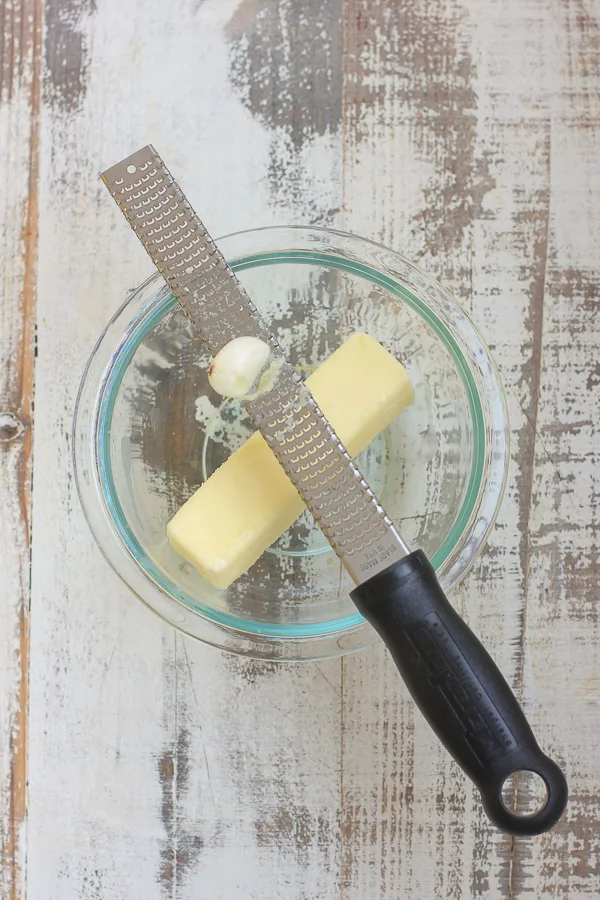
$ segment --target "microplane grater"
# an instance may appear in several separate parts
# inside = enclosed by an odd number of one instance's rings
[[[521,707],[493,660],[447,600],[432,566],[422,550],[410,552],[293,367],[286,360],[278,344],[157,153],[149,145],[103,173],[103,179],[144,246],[213,353],[237,337],[256,336],[269,343],[277,374],[270,388],[244,404],[358,586],[350,594],[360,612],[380,633],[415,701],[446,748],[479,789],[486,813],[495,826],[513,835],[537,835],[552,828],[563,814],[569,796],[566,780],[558,765],[540,750]],[[546,803],[534,813],[521,815],[506,808],[501,793],[507,778],[524,769],[541,776],[547,789]]]
[[[104,172],[102,178],[133,229],[213,355],[234,338],[251,335],[270,343],[271,357],[280,364],[272,389],[244,402],[245,407],[357,585],[410,552],[389,517],[324,416],[294,367],[287,361],[281,349],[246,292],[157,152],[150,144]]]

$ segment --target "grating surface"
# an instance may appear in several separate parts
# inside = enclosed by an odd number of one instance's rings
[[[213,354],[235,338],[251,334],[271,344],[272,358],[281,364],[271,389],[246,402],[246,408],[356,583],[361,583],[409,552],[390,520],[293,367],[285,359],[281,348],[156,151],[148,145],[103,173],[102,178],[154,262]]]

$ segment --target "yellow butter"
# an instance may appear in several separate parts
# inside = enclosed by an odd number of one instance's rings
[[[226,588],[253,564],[268,547],[292,524],[305,508],[303,501],[261,435],[257,432],[226,460],[180,509],[168,524],[167,531],[172,548],[198,569],[204,578],[219,588]],[[306,382],[320,407],[351,456],[357,456],[413,399],[413,390],[405,367],[368,334],[357,333],[350,338],[310,375]]]

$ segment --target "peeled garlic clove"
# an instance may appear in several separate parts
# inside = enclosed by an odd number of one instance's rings
[[[210,385],[217,393],[230,398],[242,398],[246,396],[261,374],[269,359],[271,351],[267,343],[258,338],[250,336],[243,336],[233,340],[223,347],[216,355],[209,369],[208,376]]]

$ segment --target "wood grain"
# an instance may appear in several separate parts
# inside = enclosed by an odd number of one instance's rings
[[[197,202],[215,234],[280,220],[304,222],[309,210],[320,218],[341,203],[341,182],[330,176],[340,155],[332,133],[307,135],[295,164],[325,188],[309,190],[305,203],[294,196],[272,197],[267,176],[275,139],[265,125],[251,117],[232,75],[242,40],[239,3],[220,0],[170,4],[129,3],[126,21],[119,2],[105,2],[73,23],[85,56],[85,79],[68,81],[80,91],[66,109],[63,87],[47,74],[42,126],[44,145],[41,185],[39,344],[35,427],[48,438],[35,451],[36,505],[49,514],[35,516],[33,536],[29,845],[29,900],[146,898],[276,900],[286,893],[312,900],[336,895],[338,882],[339,722],[339,662],[283,667],[239,660],[181,639],[126,593],[93,545],[77,501],[69,464],[70,424],[79,378],[98,333],[127,293],[151,271],[151,265],[100,182],[98,172],[151,139]],[[291,29],[294,25],[294,4],[281,4]],[[61,829],[53,828],[59,796]],[[46,49],[59,41],[47,35]],[[171,60],[157,71],[157,59]],[[237,38],[226,37],[235,24]],[[226,198],[236,195],[235,209]]]
[[[600,664],[597,603],[600,218],[600,1],[589,0],[326,0],[318,8],[288,0],[130,0],[124,17],[122,0],[4,0],[0,41],[0,268],[3,280],[0,313],[0,672],[2,896],[15,900],[174,900],[355,900],[405,898],[589,900],[600,895],[598,859]],[[145,610],[110,571],[90,536],[77,500],[70,462],[72,414],[82,368],[101,329],[129,291],[152,270],[98,179],[98,172],[150,140],[169,162],[216,234],[274,223],[332,224],[387,243],[438,276],[472,314],[492,346],[509,397],[513,452],[508,492],[488,548],[453,599],[520,694],[542,745],[566,765],[573,793],[567,815],[555,832],[533,841],[514,841],[489,828],[472,787],[437,745],[381,647],[346,659],[293,666],[242,660],[186,640]],[[33,370],[36,342],[33,511],[30,515]]]
[[[546,743],[567,766],[572,798],[565,818],[553,832],[536,842],[515,843],[512,884],[515,897],[595,897],[600,893],[599,832],[592,825],[599,813],[600,773],[595,762],[598,731],[599,620],[597,613],[598,579],[598,465],[600,450],[598,411],[600,398],[595,378],[600,329],[600,223],[595,212],[600,189],[598,174],[600,135],[597,124],[600,113],[600,5],[575,2],[554,5],[553,56],[547,70],[551,124],[549,162],[550,182],[544,300],[540,342],[537,413],[535,420],[527,573],[527,623],[523,643],[523,691]]]
[[[32,445],[38,202],[41,4],[35,0],[16,1],[0,7],[0,158],[2,189],[0,196],[0,507],[0,670],[3,676],[0,697],[0,838],[1,854],[0,895],[15,900],[25,896],[28,698],[31,490],[31,449]]]
[[[488,646],[524,703],[542,743],[562,761],[579,758],[581,735],[565,729],[565,712],[577,705],[573,695],[568,703],[563,686],[571,655],[561,634],[575,630],[585,604],[565,610],[563,570],[567,557],[554,546],[554,556],[539,565],[536,547],[540,503],[551,520],[555,543],[569,526],[563,509],[566,478],[576,494],[583,488],[572,455],[564,456],[565,473],[556,475],[555,454],[542,451],[541,421],[556,424],[564,419],[569,367],[584,368],[585,351],[572,344],[562,360],[548,361],[548,306],[552,307],[553,261],[568,248],[591,248],[585,256],[585,285],[592,290],[598,223],[587,198],[583,224],[581,207],[563,211],[563,244],[553,238],[554,206],[560,196],[585,197],[584,185],[599,184],[592,151],[596,64],[592,50],[597,34],[598,3],[566,12],[561,3],[468,3],[362,3],[346,5],[344,140],[345,225],[393,245],[437,275],[471,311],[489,339],[507,389],[512,423],[512,467],[507,496],[488,549],[454,599]],[[585,826],[598,795],[598,776],[587,769],[581,794],[576,787],[569,814],[579,825],[583,850],[574,866],[568,865],[569,817],[554,834],[536,842],[515,842],[493,832],[482,818],[469,785],[434,745],[420,718],[416,717],[388,662],[375,652],[344,660],[343,821],[344,896],[420,896],[516,898],[522,896],[588,897],[598,894],[598,878],[592,834]],[[593,491],[572,515],[592,572],[596,539],[589,533],[595,504]],[[566,117],[582,136],[572,147],[569,162],[557,169],[556,128]],[[589,630],[581,638],[583,670],[597,672],[597,637]],[[564,66],[577,73],[582,109],[580,117],[572,108],[573,77],[565,79]],[[595,435],[593,422],[582,411],[594,407],[590,393],[581,393],[579,417]],[[575,713],[583,721],[598,710],[590,696]],[[597,327],[588,298],[586,332],[597,344]],[[583,313],[562,307],[566,331],[572,316],[581,324]],[[555,489],[543,500],[542,472]],[[580,566],[571,547],[571,566]]]

